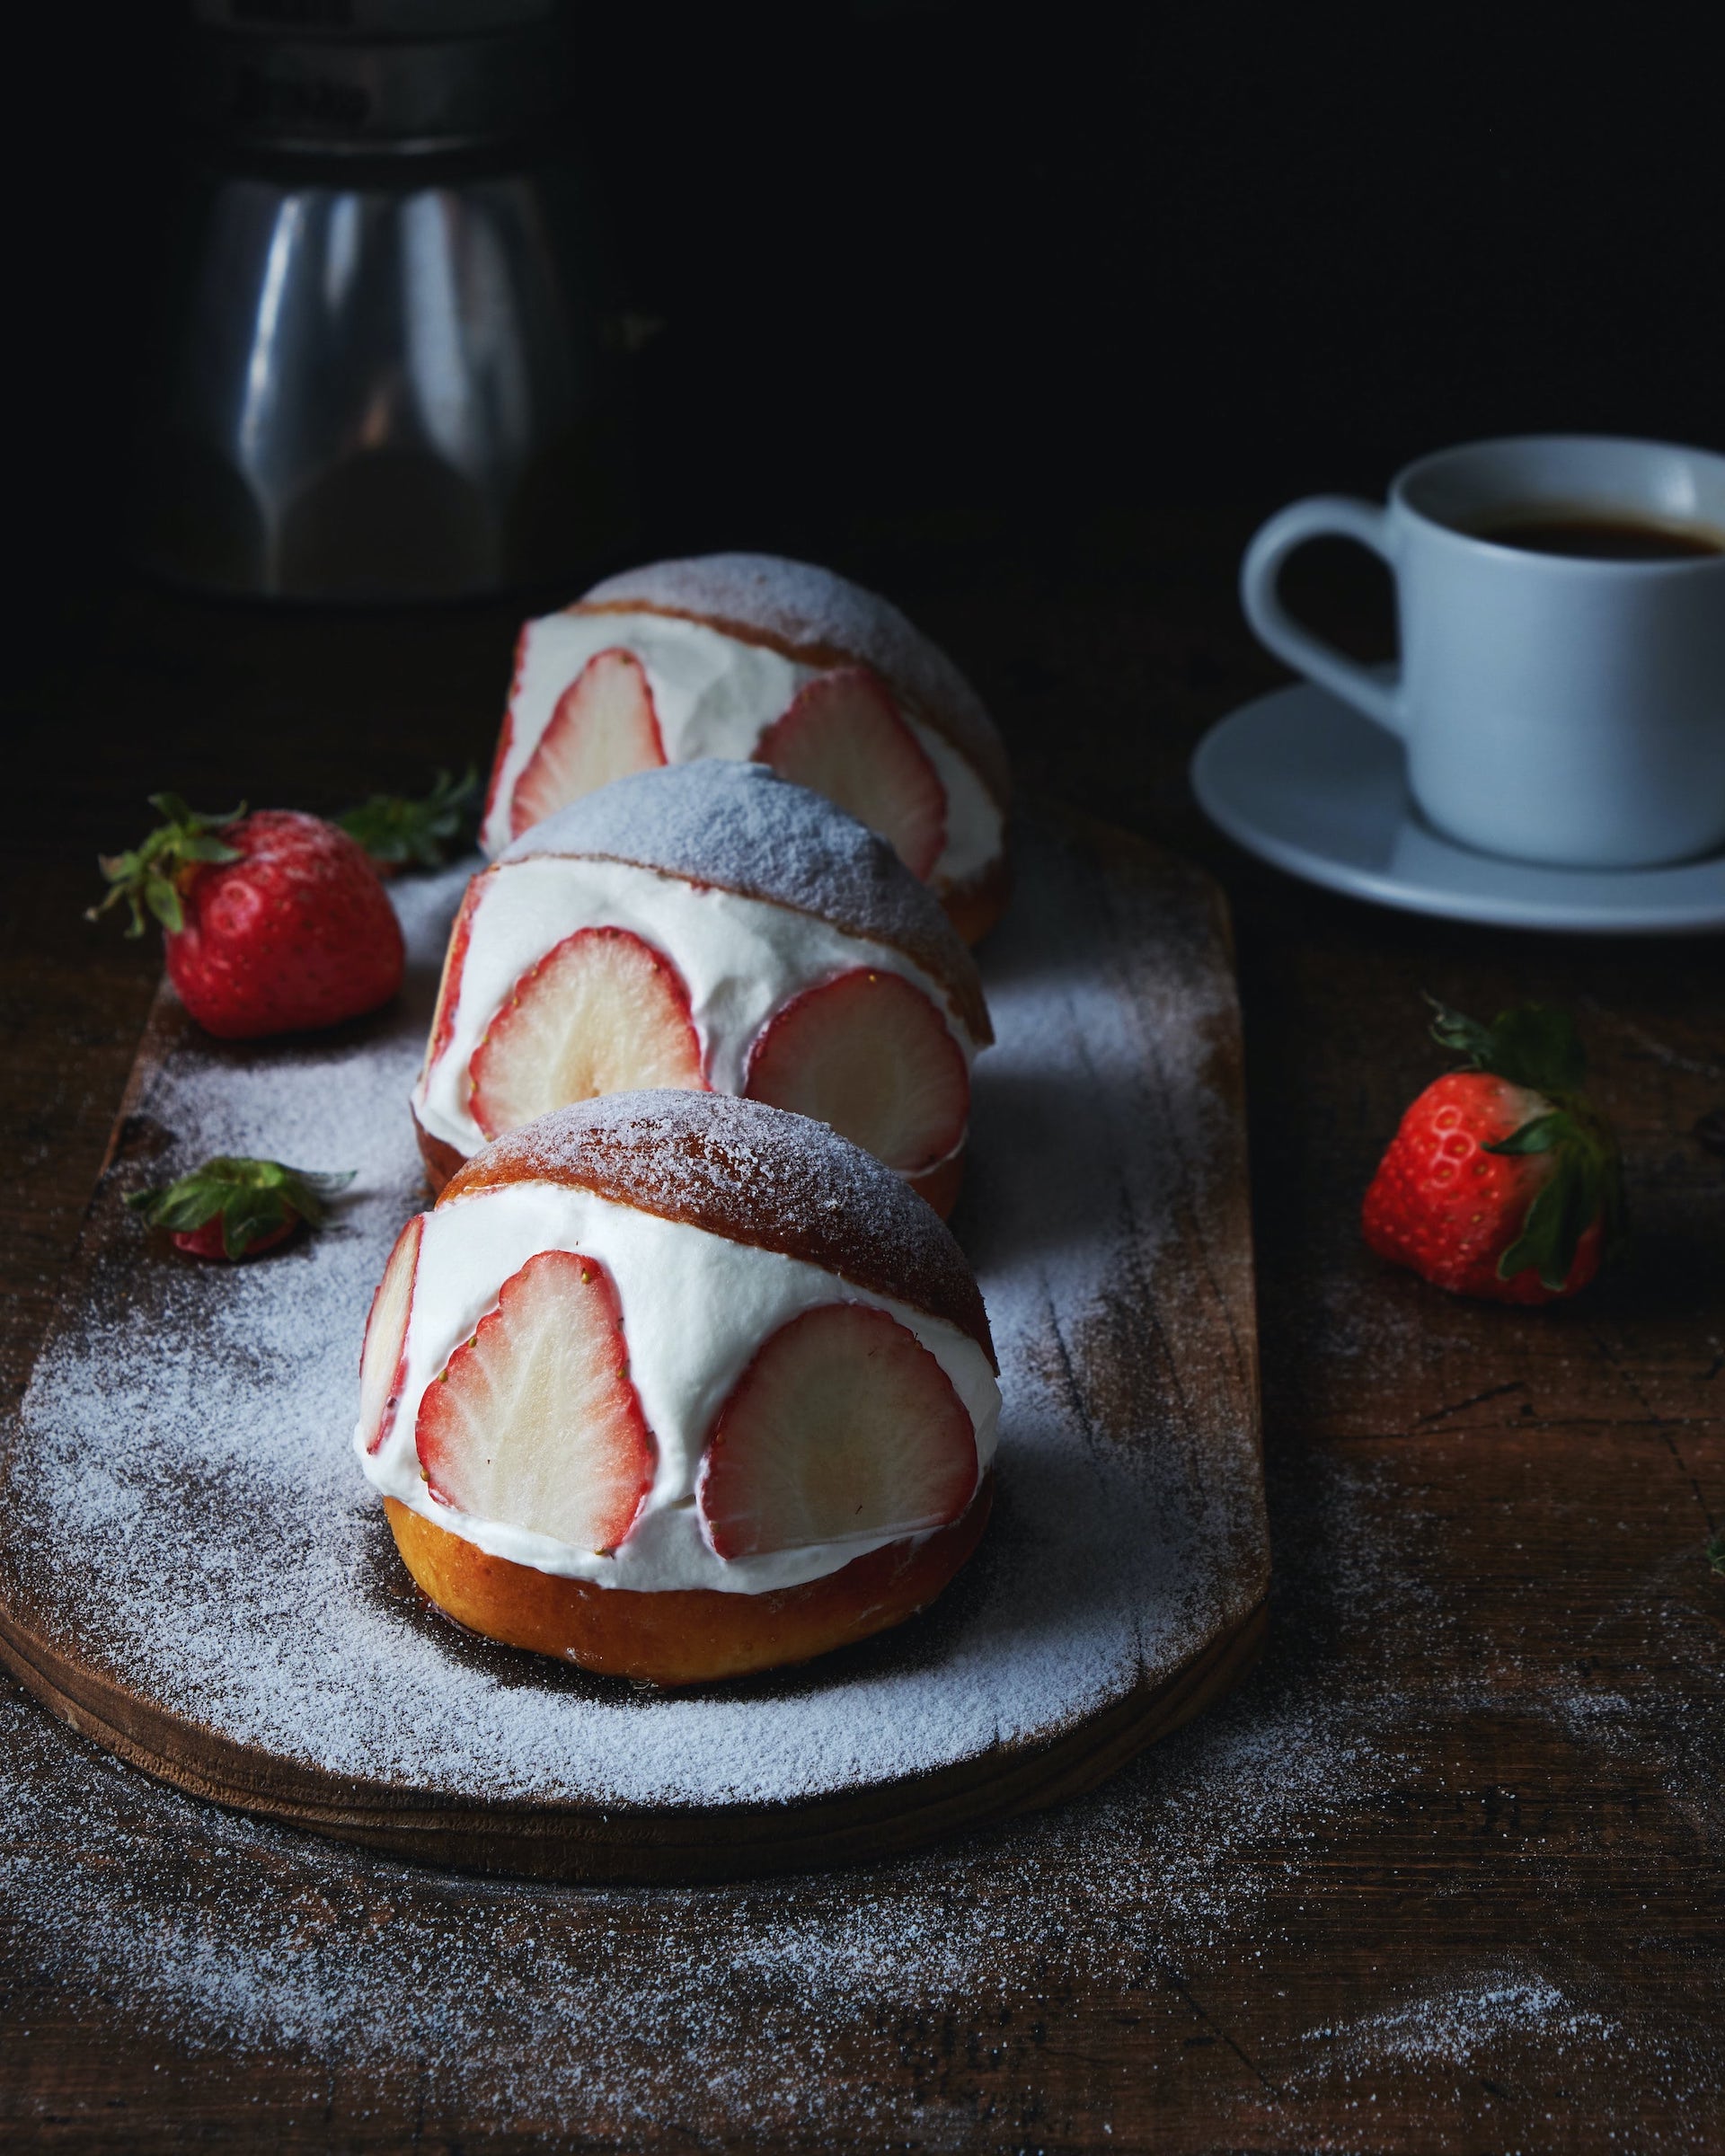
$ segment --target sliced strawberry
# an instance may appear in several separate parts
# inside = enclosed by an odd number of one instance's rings
[[[506,712],[500,733],[487,784],[487,791],[481,822],[482,833],[489,829],[495,808],[498,792],[505,765],[514,744],[514,714],[512,706]],[[491,850],[488,842],[486,851]]]
[[[514,741],[516,701],[520,692],[532,623],[523,623],[516,641],[509,697],[489,776],[480,826],[481,844],[488,853],[499,850],[490,837],[500,784]]]
[[[945,844],[946,798],[938,773],[878,676],[865,667],[853,666],[818,676],[804,685],[783,714],[764,733],[754,755],[784,776],[825,796],[889,840],[915,876],[926,879]]]
[[[418,1454],[433,1497],[476,1518],[529,1529],[580,1550],[608,1551],[626,1536],[653,1479],[656,1448],[631,1381],[618,1294],[606,1268],[590,1257],[554,1250],[537,1254],[503,1285],[498,1301],[422,1395],[416,1429]]]
[[[751,1047],[745,1079],[745,1094],[826,1123],[903,1175],[918,1175],[955,1151],[965,1133],[970,1088],[964,1056],[934,1004],[918,989],[896,974],[857,968],[793,997],[771,1018]]]
[[[516,782],[511,801],[511,832],[516,837],[557,809],[621,776],[667,763],[650,686],[640,660],[630,651],[613,648],[596,653],[559,700],[548,725]]]
[[[379,1451],[393,1425],[405,1372],[405,1350],[424,1216],[417,1214],[402,1229],[392,1250],[372,1303],[365,1333],[360,1366],[360,1427],[366,1432],[365,1449],[369,1454]]]
[[[594,927],[571,933],[518,980],[471,1060],[472,1113],[487,1137],[495,1137],[554,1109],[597,1096],[644,1086],[705,1091],[700,1040],[692,1021],[687,990],[670,961],[630,931]]]
[[[696,1493],[700,1515],[714,1552],[727,1560],[861,1539],[877,1540],[932,1531],[960,1517],[974,1494],[978,1472],[972,1419],[936,1358],[887,1312],[862,1304],[835,1303],[805,1312],[766,1339],[719,1412],[708,1445]]]
[[[447,1047],[453,1035],[462,976],[472,933],[473,920],[485,880],[481,875],[471,878],[454,923],[444,963],[424,1067],[428,1072]]]

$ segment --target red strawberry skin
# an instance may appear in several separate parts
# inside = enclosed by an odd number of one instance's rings
[[[486,886],[482,876],[471,879],[455,921],[447,951],[425,1064],[427,1072],[437,1062],[453,1037],[462,977],[473,931],[473,917]]]
[[[1450,1292],[1518,1304],[1544,1304],[1584,1287],[1598,1269],[1605,1239],[1597,1218],[1583,1230],[1561,1289],[1547,1289],[1531,1265],[1506,1279],[1498,1276],[1498,1261],[1518,1238],[1531,1205],[1556,1167],[1553,1154],[1499,1155],[1485,1150],[1550,1110],[1552,1103],[1541,1094],[1482,1071],[1448,1073],[1428,1087],[1408,1109],[1366,1195],[1361,1218],[1365,1238],[1375,1252]]]
[[[286,1241],[299,1224],[298,1215],[294,1215],[279,1227],[260,1236],[237,1258],[231,1258],[225,1246],[223,1221],[219,1215],[195,1230],[172,1232],[171,1238],[173,1247],[192,1257],[224,1262],[246,1262]]]
[[[375,1010],[398,992],[405,961],[401,929],[382,884],[361,846],[335,826],[308,814],[280,810],[258,812],[222,829],[221,838],[243,855],[241,861],[196,865],[180,888],[186,925],[165,938],[168,975],[193,1019],[217,1038],[240,1039],[320,1029]]]
[[[509,693],[489,778],[480,824],[482,835],[489,829],[494,812],[502,773],[513,745],[515,704],[520,690],[526,662],[530,623],[523,623],[517,638]]]

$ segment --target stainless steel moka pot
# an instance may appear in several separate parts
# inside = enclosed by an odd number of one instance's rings
[[[632,519],[613,319],[574,172],[559,159],[559,114],[569,80],[556,0],[198,0],[185,50],[186,181],[140,437],[137,549],[146,564],[181,582],[245,595],[345,601],[429,599],[581,576],[626,545]]]

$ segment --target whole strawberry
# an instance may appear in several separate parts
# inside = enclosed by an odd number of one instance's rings
[[[174,795],[150,797],[167,821],[134,851],[101,862],[111,888],[94,915],[123,897],[131,907],[130,935],[142,933],[146,908],[164,925],[167,973],[193,1019],[217,1038],[238,1039],[320,1029],[378,1008],[399,990],[404,965],[402,937],[394,910],[363,848],[332,824],[297,811],[278,810],[211,817],[193,812]]]
[[[323,1223],[323,1201],[353,1181],[353,1171],[326,1174],[292,1169],[274,1161],[219,1155],[166,1187],[130,1193],[124,1203],[152,1226],[167,1230],[176,1249],[191,1256],[233,1262],[254,1257],[286,1241],[302,1222],[314,1228]]]
[[[1534,1004],[1502,1014],[1488,1028],[1437,1004],[1433,1038],[1467,1058],[1465,1065],[1429,1085],[1407,1110],[1366,1195],[1361,1224],[1373,1250],[1452,1292],[1516,1303],[1544,1303],[1585,1286],[1623,1233],[1621,1161],[1612,1127],[1584,1097],[1584,1051],[1567,1015]]]

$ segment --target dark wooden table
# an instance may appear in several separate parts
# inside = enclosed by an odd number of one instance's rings
[[[1325,897],[1248,862],[1203,826],[1182,775],[1203,725],[1275,677],[1235,617],[1231,567],[1251,517],[1213,513],[1063,538],[1045,559],[927,532],[861,544],[851,565],[891,583],[973,671],[1004,722],[1023,780],[1202,858],[1234,903],[1248,1043],[1269,1480],[1278,1573],[1267,1656],[1234,1698],[1084,1801],[908,1861],[852,1873],[726,1890],[579,1892],[425,1872],[201,1808],[119,1767],[0,1687],[0,2143],[45,2148],[1234,2150],[1706,2150],[1725,2147],[1721,1953],[1725,1589],[1703,1553],[1725,1514],[1725,985],[1719,942],[1570,941],[1428,923]],[[140,832],[146,791],[326,809],[488,749],[517,609],[353,618],[210,607],[128,587],[39,609],[8,667],[9,835],[0,985],[5,1138],[4,1383],[15,1401],[75,1232],[154,982],[155,953],[83,924],[95,854]],[[1482,1015],[1527,994],[1572,1004],[1626,1143],[1638,1239],[1630,1261],[1571,1309],[1522,1313],[1454,1302],[1372,1260],[1355,1228],[1360,1191],[1403,1103],[1438,1066],[1422,1032],[1421,987]],[[1344,623],[1370,597],[1320,561],[1307,595]]]

